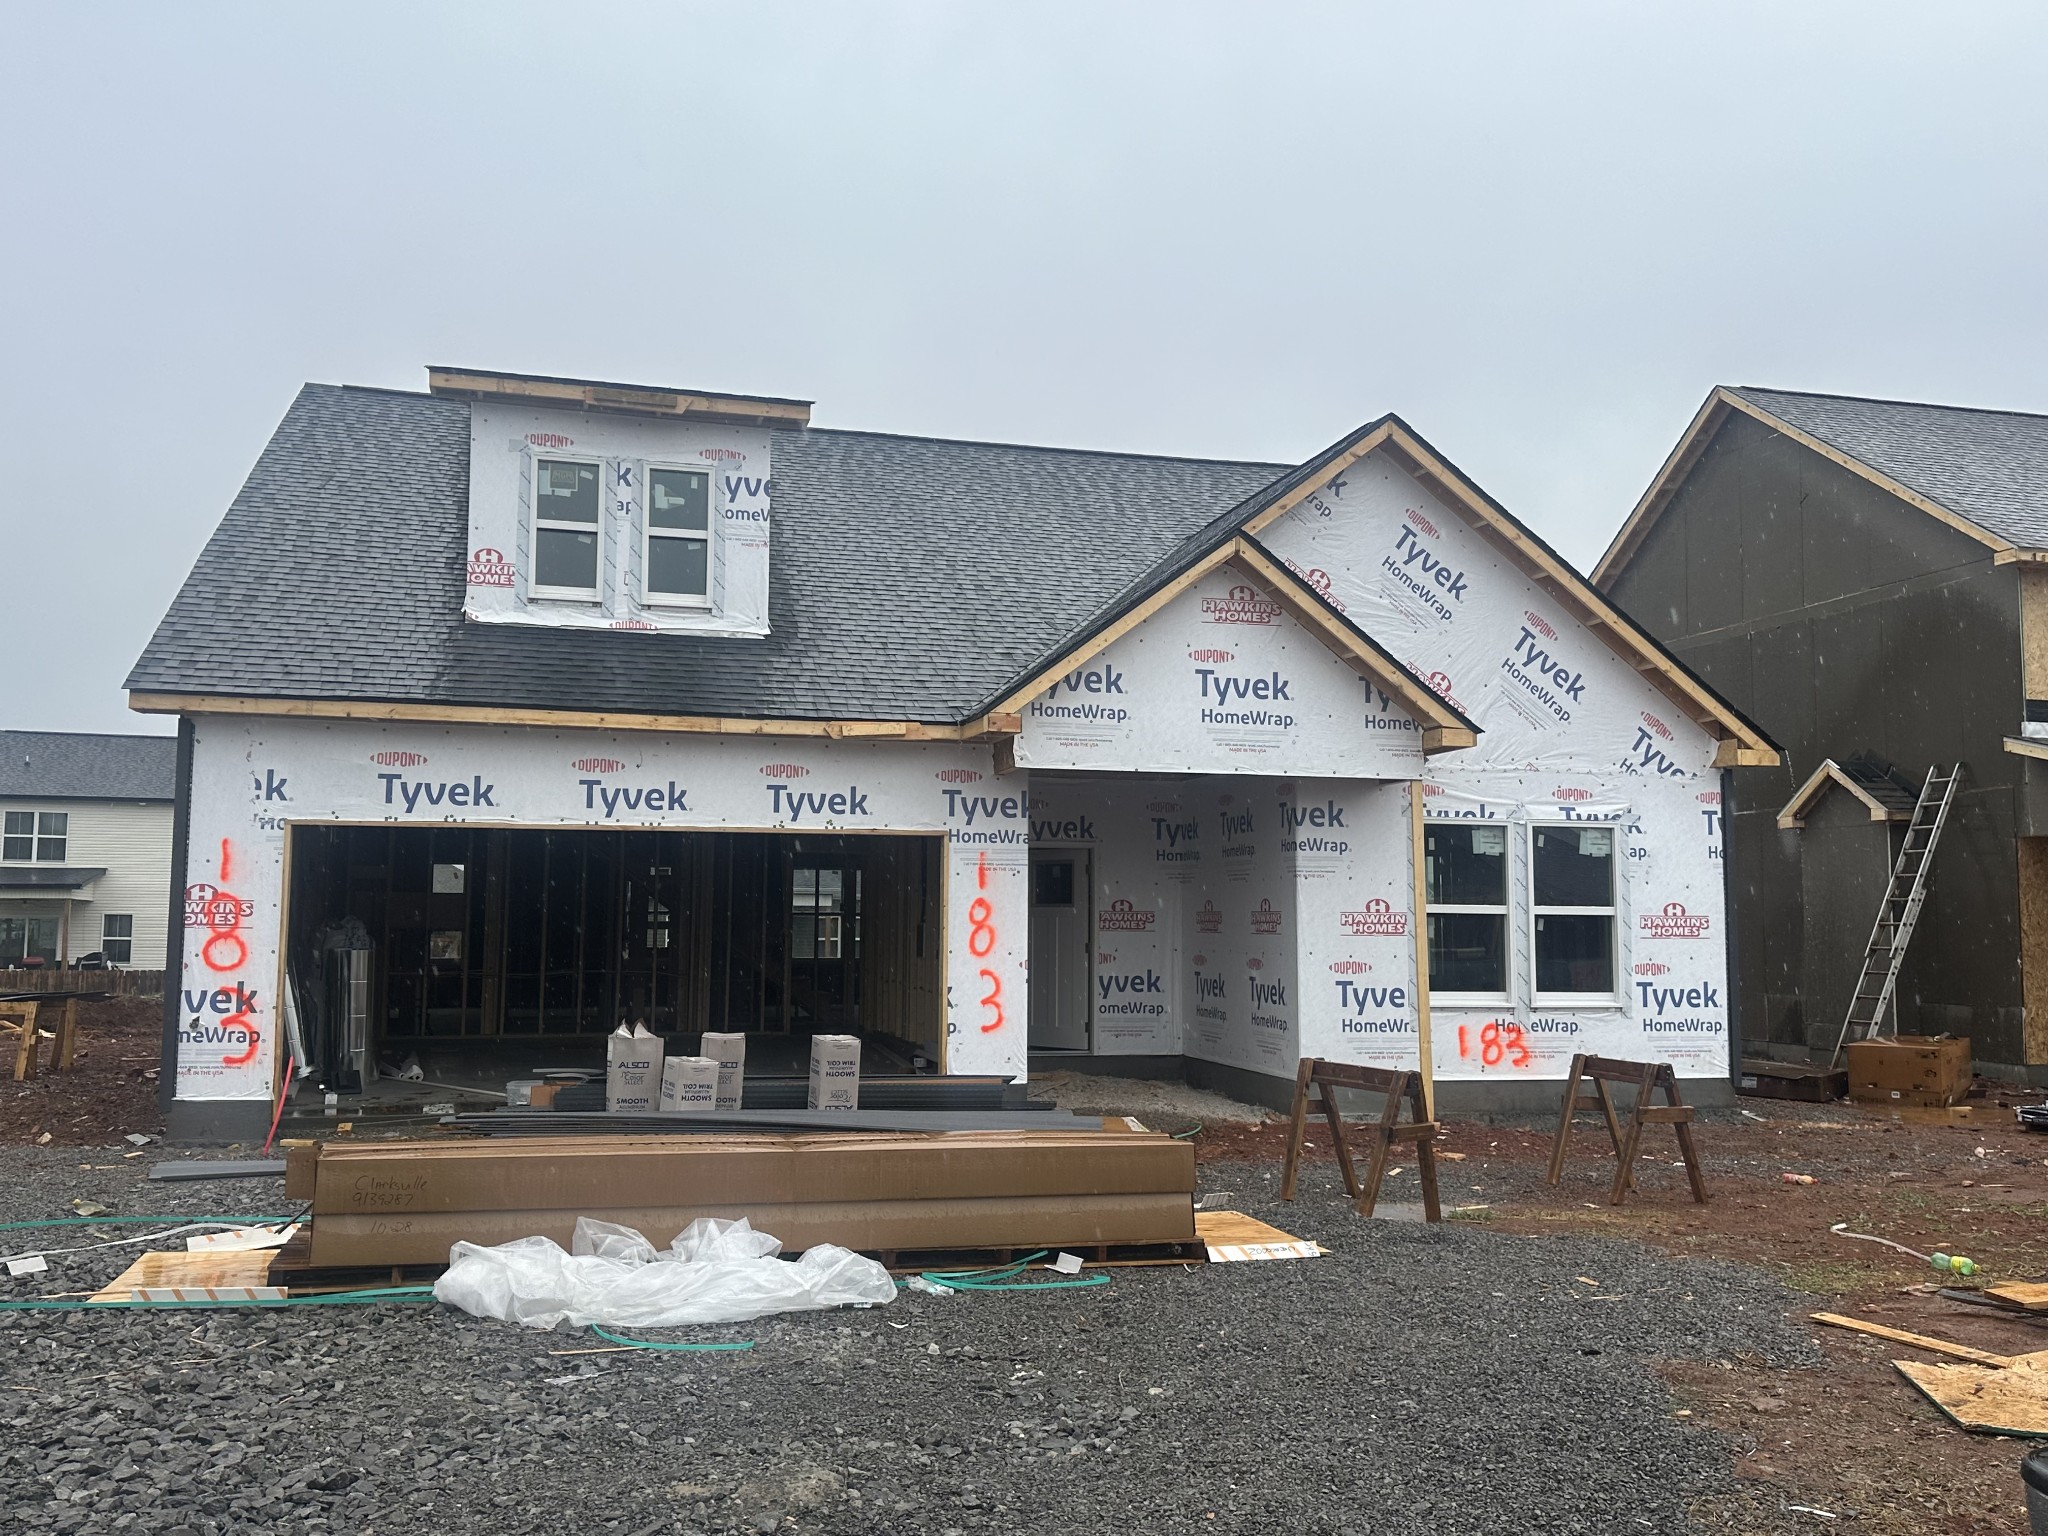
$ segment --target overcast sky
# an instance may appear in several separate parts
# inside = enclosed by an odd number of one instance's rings
[[[1593,562],[1713,383],[1728,382],[2048,410],[2043,278],[2048,6],[1839,4],[966,5],[70,4],[0,2],[0,404],[13,450],[0,494],[0,727],[170,730],[124,709],[123,677],[302,380],[422,388],[431,362],[814,398],[818,425],[1225,457],[1297,460],[1392,409],[1584,569]]]

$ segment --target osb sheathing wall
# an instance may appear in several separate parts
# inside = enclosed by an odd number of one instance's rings
[[[2048,1064],[2048,837],[2023,837],[2016,840],[2020,923],[2022,942],[2021,975],[2025,1006],[2024,1059],[2027,1064]]]
[[[1782,768],[1736,770],[1730,832],[1731,902],[1740,968],[1734,992],[1745,1039],[1800,1047],[1839,1028],[1809,996],[1805,901],[1863,902],[1861,891],[1830,891],[1797,871],[1800,832],[1778,832],[1773,816],[1822,759],[1873,750],[1918,779],[1932,762],[1964,761],[1970,770],[1933,868],[1932,893],[1901,982],[1901,1026],[1968,1033],[1980,1060],[2018,1064],[2024,1057],[2017,835],[2048,824],[2023,820],[2023,762],[2002,749],[2033,689],[2022,681],[2021,584],[2015,567],[1993,565],[1991,550],[1748,417],[1731,416],[1610,589],[1619,604],[1787,750]],[[1875,916],[1875,903],[1853,923],[1858,951]]]

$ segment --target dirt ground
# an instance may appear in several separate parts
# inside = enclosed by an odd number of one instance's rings
[[[1456,1219],[1532,1236],[1590,1234],[1634,1239],[1674,1253],[1731,1260],[1765,1271],[1803,1298],[1790,1312],[1837,1311],[2005,1354],[2048,1348],[2048,1326],[1943,1299],[1938,1288],[2048,1279],[2048,1136],[2023,1132],[1994,1088],[1960,1112],[1891,1112],[1742,1099],[1740,1109],[1704,1112],[1698,1129],[1712,1200],[1693,1205],[1670,1136],[1652,1127],[1639,1168],[1641,1191],[1620,1208],[1607,1204],[1613,1161],[1598,1126],[1582,1121],[1559,1188],[1543,1183],[1551,1138],[1547,1127],[1453,1122],[1442,1143],[1442,1197]],[[1733,1438],[1745,1495],[1695,1510],[1700,1528],[1733,1532],[1782,1524],[1786,1510],[1811,1510],[1810,1522],[1894,1536],[2026,1536],[2017,1466],[2029,1442],[1962,1432],[1895,1372],[1891,1360],[1940,1358],[1839,1329],[1809,1325],[1829,1364],[1822,1370],[1777,1368],[1750,1357],[1666,1365],[1676,1415]],[[0,1075],[0,1144],[107,1147],[129,1132],[158,1130],[155,1073],[161,1014],[154,1003],[120,1000],[86,1006],[78,1069],[20,1085]],[[1263,1167],[1276,1182],[1288,1132],[1284,1119],[1183,1118],[1171,1103],[1135,1084],[1142,1104],[1089,1103],[1091,1108],[1142,1113],[1150,1126],[1192,1135],[1201,1162]],[[1982,1267],[1976,1280],[1939,1279],[1929,1267],[1890,1248],[1832,1234],[1834,1222],[1924,1251],[1966,1254]],[[1384,1200],[1391,1213],[1416,1199],[1412,1156],[1389,1179]],[[1326,1130],[1311,1125],[1309,1157],[1332,1158]]]
[[[1614,1164],[1602,1130],[1582,1120],[1559,1188],[1545,1186],[1549,1129],[1452,1123],[1443,1141],[1442,1199],[1460,1218],[1533,1235],[1573,1232],[1632,1238],[1668,1251],[1753,1264],[1808,1298],[1797,1311],[1835,1311],[2003,1354],[2048,1349],[2048,1314],[2038,1323],[1941,1298],[1937,1290],[2048,1278],[2048,1135],[2023,1132],[1993,1091],[1952,1124],[1942,1112],[1893,1112],[1743,1099],[1739,1110],[1706,1113],[1698,1130],[1711,1196],[1706,1207],[1691,1203],[1670,1133],[1646,1134],[1638,1194],[1620,1208],[1607,1204]],[[1747,1358],[1666,1366],[1680,1414],[1726,1432],[1747,1449],[1737,1464],[1759,1510],[1806,1506],[1816,1527],[1840,1523],[1887,1536],[2026,1536],[2018,1466],[2031,1442],[1962,1432],[1892,1368],[1894,1358],[1937,1362],[1942,1357],[1819,1324],[1812,1332],[1830,1362],[1824,1371],[1777,1369]],[[1283,1158],[1287,1127],[1207,1124],[1196,1139],[1202,1159]],[[1931,1267],[1885,1246],[1832,1234],[1835,1222],[1923,1251],[1967,1255],[1982,1267],[1975,1280],[1938,1279]],[[1745,1530],[1744,1510],[1723,1505],[1695,1512],[1706,1529]],[[1383,1199],[1415,1199],[1412,1158]],[[1311,1128],[1311,1156],[1332,1159],[1327,1132]],[[1785,1173],[1811,1176],[1813,1184],[1787,1183]]]
[[[42,1043],[39,1076],[21,1084],[12,1079],[17,1043],[12,1035],[0,1041],[0,1144],[33,1144],[108,1147],[130,1133],[155,1134],[162,1127],[157,1097],[163,1015],[160,1002],[130,997],[80,1003],[77,1049],[73,1071],[61,1074],[51,1069],[52,1043]],[[41,1028],[48,1032],[61,1005],[46,1006]]]

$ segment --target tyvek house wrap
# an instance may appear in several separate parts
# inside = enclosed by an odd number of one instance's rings
[[[1508,855],[1510,978],[1506,1001],[1432,1007],[1434,1068],[1440,1078],[1561,1077],[1574,1050],[1672,1062],[1682,1075],[1723,1076],[1728,1058],[1721,808],[1713,740],[1604,643],[1577,624],[1455,512],[1380,454],[1369,456],[1260,532],[1260,538],[1352,620],[1482,726],[1477,747],[1431,757],[1423,774],[1429,816],[1500,822]],[[1554,1003],[1535,994],[1529,834],[1544,824],[1583,821],[1610,824],[1616,839],[1617,994],[1608,1003]],[[1326,914],[1305,919],[1318,945],[1336,939]]]
[[[202,717],[195,724],[176,1094],[190,1100],[266,1099],[278,1060],[283,862],[287,824],[292,821],[780,831],[891,831],[945,836],[946,1068],[954,1073],[1022,1075],[1026,1067],[1027,797],[1022,775],[998,781],[987,746],[771,739]]]
[[[757,636],[769,633],[770,434],[763,430],[704,423],[574,412],[488,402],[472,405],[469,527],[464,616],[472,621],[621,630],[679,631]],[[591,602],[538,596],[532,592],[534,479],[543,460],[589,461],[601,475],[599,594]],[[646,492],[650,465],[704,470],[710,481],[710,602],[696,607],[648,600],[644,583]]]
[[[1423,755],[1418,725],[1256,584],[1227,569],[1212,572],[1091,660],[1060,678],[1025,706],[1015,754],[1019,766],[1151,772],[1269,773],[1355,777],[1411,777],[1421,771]]]

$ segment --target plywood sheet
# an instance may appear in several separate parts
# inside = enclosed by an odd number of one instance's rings
[[[2048,1284],[2038,1283],[2012,1282],[1985,1288],[1985,1293],[2003,1303],[2028,1311],[2048,1311]]]
[[[94,1301],[123,1301],[137,1299],[241,1299],[283,1297],[284,1289],[267,1285],[272,1254],[268,1251],[195,1253],[168,1251],[143,1253],[106,1287],[89,1298]],[[177,1294],[157,1295],[158,1290]]]
[[[2003,1369],[1976,1365],[1928,1365],[1904,1361],[1894,1362],[1897,1369],[1949,1417],[1963,1427],[1980,1432],[2048,1438],[2048,1366],[2033,1357],[2018,1357],[2012,1366]]]
[[[1324,1251],[1315,1242],[1299,1239],[1267,1224],[1234,1211],[1202,1211],[1195,1214],[1197,1236],[1205,1243],[1209,1262],[1216,1263],[1319,1257]]]

